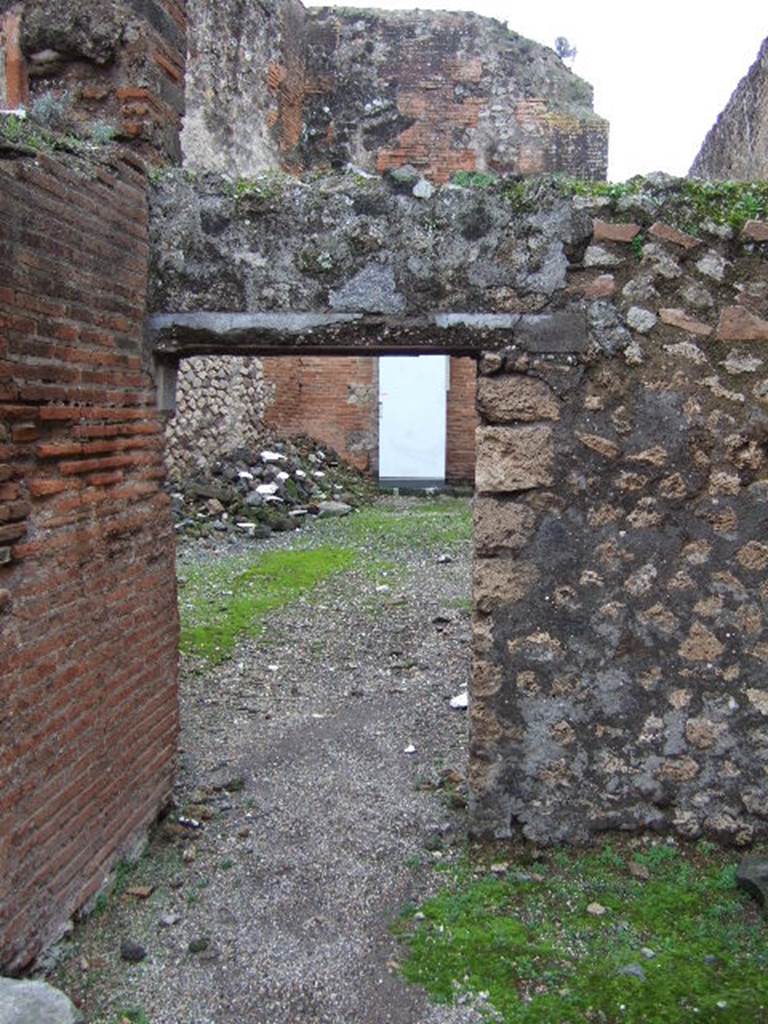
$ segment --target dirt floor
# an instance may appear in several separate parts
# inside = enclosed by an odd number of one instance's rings
[[[399,948],[389,928],[407,902],[421,899],[440,883],[434,865],[457,854],[464,840],[461,773],[465,762],[466,711],[451,709],[449,700],[467,687],[469,667],[469,539],[455,539],[442,549],[439,533],[426,531],[423,545],[410,527],[381,557],[381,533],[357,539],[359,557],[353,569],[331,578],[294,603],[269,614],[263,636],[240,641],[232,658],[213,667],[189,655],[183,659],[181,756],[175,807],[135,866],[119,868],[113,892],[61,947],[50,979],[80,1004],[88,1024],[456,1024],[477,1019],[471,1007],[435,1007],[398,976]],[[249,545],[248,551],[332,543],[341,545],[354,517]],[[180,552],[179,576],[230,555],[234,547],[224,539],[185,543]],[[411,506],[404,500],[397,506],[407,518]]]

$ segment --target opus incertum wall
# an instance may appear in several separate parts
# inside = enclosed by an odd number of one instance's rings
[[[474,643],[470,757],[473,827],[499,837],[521,832],[538,841],[584,841],[606,830],[652,829],[743,843],[766,833],[768,728],[766,603],[768,599],[768,352],[768,225],[754,220],[733,229],[711,221],[685,233],[674,224],[697,222],[691,186],[658,175],[614,204],[605,196],[566,198],[552,181],[502,183],[488,190],[442,188],[423,200],[384,181],[348,176],[282,184],[267,194],[241,192],[212,175],[195,183],[173,174],[157,187],[152,198],[152,346],[170,399],[174,362],[191,354],[446,352],[479,356]]]

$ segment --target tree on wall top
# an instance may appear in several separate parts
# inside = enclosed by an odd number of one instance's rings
[[[567,38],[563,36],[558,36],[555,41],[554,48],[556,53],[564,62],[574,60],[577,54],[576,46],[572,46]]]

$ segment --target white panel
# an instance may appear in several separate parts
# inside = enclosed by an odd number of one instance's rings
[[[449,361],[447,356],[393,356],[379,358],[379,478],[443,481],[445,477],[446,437],[446,401]]]

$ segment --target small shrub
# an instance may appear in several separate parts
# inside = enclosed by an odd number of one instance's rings
[[[67,128],[69,119],[71,104],[71,97],[68,91],[58,95],[51,91],[42,94],[33,101],[29,113],[32,120],[52,131],[62,131]]]

